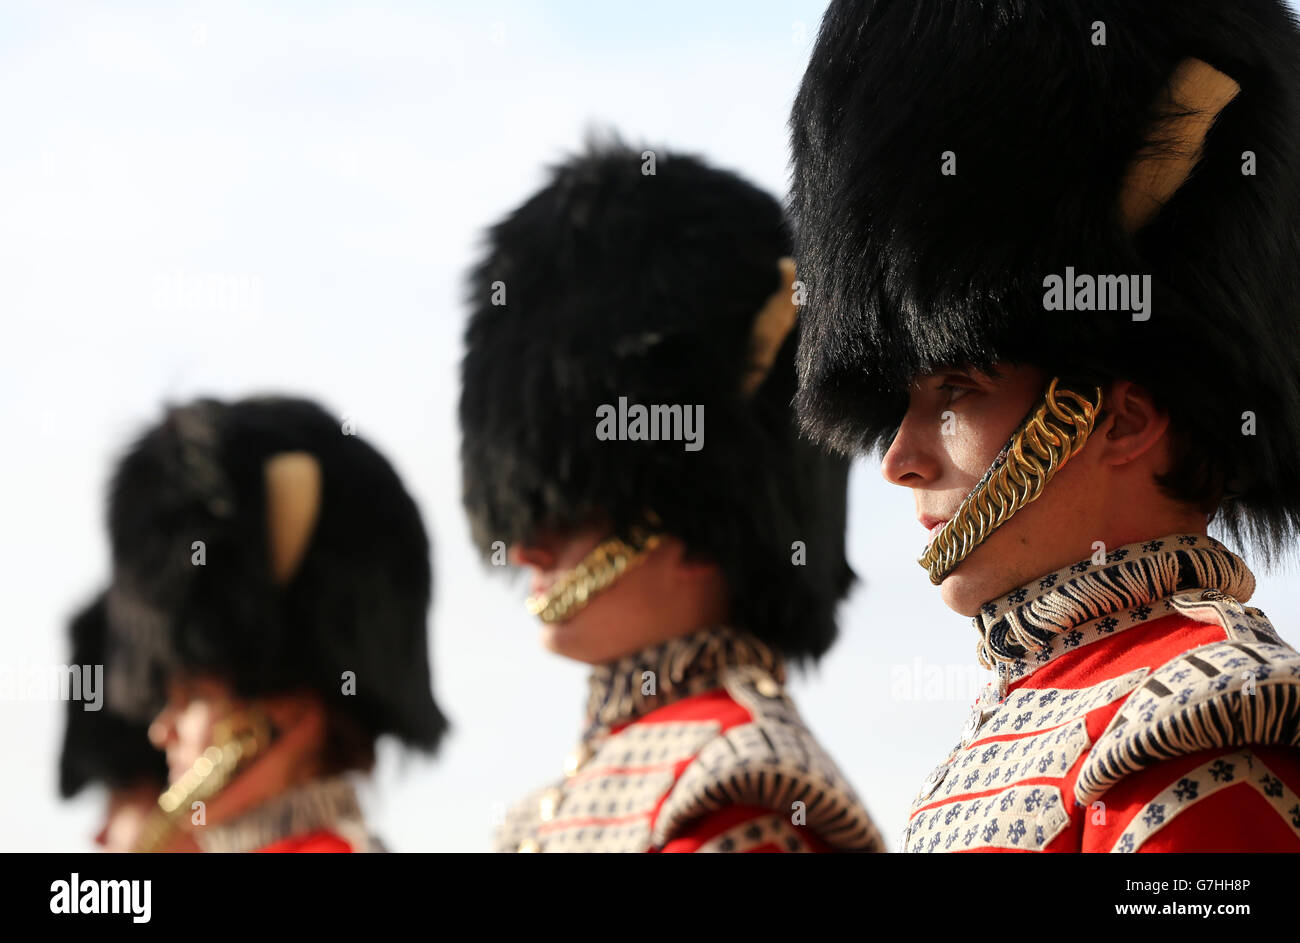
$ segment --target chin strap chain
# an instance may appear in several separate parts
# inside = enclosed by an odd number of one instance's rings
[[[1049,480],[1086,444],[1102,405],[1102,389],[1094,386],[1090,399],[1070,389],[1058,389],[1059,378],[1053,378],[1040,401],[995,459],[989,469],[917,561],[928,570],[931,582],[937,585],[982,542],[1023,507],[1036,500]]]
[[[264,751],[272,740],[270,722],[260,711],[246,710],[237,713],[216,724],[213,729],[213,742],[185,773],[160,796],[156,806],[144,823],[132,852],[152,852],[162,849],[174,835],[195,801],[209,801],[232,780],[236,772],[255,756]]]
[[[617,538],[606,540],[594,548],[574,567],[567,571],[546,591],[530,597],[526,602],[529,613],[547,623],[563,622],[586,606],[592,598],[614,585],[621,577],[641,563],[660,543],[661,535],[638,530],[633,532],[630,543]]]

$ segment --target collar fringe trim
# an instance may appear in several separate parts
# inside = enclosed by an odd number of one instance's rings
[[[972,622],[980,637],[976,650],[981,665],[992,670],[999,663],[1013,662],[1043,648],[1052,638],[1079,625],[1117,611],[1143,605],[1192,589],[1216,589],[1244,603],[1254,594],[1255,578],[1242,559],[1211,537],[1177,534],[1153,540],[1131,544],[1108,553],[1103,564],[1094,564],[1090,558],[1047,575],[986,604]]]
[[[766,670],[780,685],[785,683],[784,661],[774,650],[751,635],[728,627],[714,627],[656,645],[594,669],[589,679],[586,741],[668,704],[721,686],[723,670],[738,666],[756,666]]]

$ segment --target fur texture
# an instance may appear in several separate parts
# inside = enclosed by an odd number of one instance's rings
[[[526,541],[539,526],[579,525],[599,514],[624,536],[650,509],[691,551],[720,564],[730,590],[732,621],[795,658],[824,653],[835,637],[835,607],[854,578],[844,556],[846,463],[799,439],[793,415],[795,332],[791,332],[764,382],[750,398],[740,394],[755,316],[781,284],[777,260],[791,253],[790,236],[779,202],[754,186],[693,156],[656,150],[656,174],[642,175],[642,150],[614,142],[591,142],[585,152],[552,169],[547,185],[489,230],[487,250],[469,278],[470,307],[460,407],[464,501],[479,546]],[[617,406],[620,396],[633,405],[704,405],[704,446],[688,452],[681,441],[598,441],[597,407]],[[806,542],[807,566],[791,565],[793,541]],[[490,303],[495,282],[505,283],[506,305]]]
[[[80,701],[69,701],[59,769],[59,789],[64,798],[75,797],[87,784],[98,783],[113,789],[127,787],[143,781],[155,783],[160,793],[166,786],[167,772],[163,753],[154,748],[148,739],[146,722],[132,721],[105,707],[97,711],[87,711]],[[105,598],[102,594],[73,617],[70,628],[72,646],[71,665],[105,665],[107,627]]]
[[[874,0],[833,0],[824,21],[793,111],[793,212],[799,227],[798,263],[809,290],[798,361],[800,414],[809,433],[847,453],[887,445],[905,408],[907,386],[918,375],[952,365],[986,367],[999,361],[1037,364],[1053,374],[1085,382],[1130,379],[1150,389],[1180,429],[1194,434],[1226,465],[1232,492],[1219,517],[1229,533],[1268,552],[1294,537],[1300,514],[1300,348],[1296,333],[1300,288],[1300,39],[1293,16],[1279,0]],[[1125,170],[1140,150],[1162,147],[1149,137],[1154,103],[1174,68],[1187,57],[1200,58],[1239,82],[1242,92],[1220,115],[1196,172],[1148,227],[1130,237],[1119,222],[1118,197]],[[1043,278],[1067,269],[1093,274],[1150,274],[1154,292],[1150,320],[1135,323],[1129,313],[1044,311]],[[941,154],[956,152],[957,176],[940,174]],[[1258,176],[1242,175],[1244,151],[1257,154]],[[1243,412],[1257,416],[1257,435],[1242,435]],[[1106,24],[1107,45],[1092,45],[1095,21]]]
[[[359,436],[343,434],[340,422],[310,401],[283,398],[256,398],[227,403],[204,399],[172,409],[127,452],[112,480],[109,519],[114,566],[109,612],[117,650],[110,654],[118,708],[133,691],[155,692],[157,677],[178,669],[216,674],[250,696],[308,688],[375,738],[389,733],[416,747],[434,750],[447,724],[431,696],[426,623],[431,591],[429,543],[417,508],[389,463]],[[275,586],[270,574],[263,474],[266,460],[279,452],[309,451],[320,463],[323,481],[320,513],[303,560],[287,585]],[[191,563],[193,541],[206,544],[206,566]],[[355,672],[356,694],[341,693],[344,671]],[[140,702],[135,713],[148,713],[152,706]]]

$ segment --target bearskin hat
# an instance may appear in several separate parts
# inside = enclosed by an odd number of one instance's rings
[[[469,277],[470,308],[460,403],[464,503],[480,548],[529,540],[539,527],[577,526],[598,515],[625,538],[653,512],[656,530],[676,536],[695,555],[718,563],[729,588],[732,621],[796,659],[823,654],[835,637],[835,607],[854,578],[844,554],[846,464],[799,437],[791,405],[794,388],[795,331],[780,335],[769,366],[753,387],[756,319],[784,284],[779,261],[793,250],[782,206],[769,194],[697,157],[648,147],[632,148],[613,137],[589,140],[585,151],[552,168],[546,185],[489,230],[486,250]],[[703,447],[689,449],[683,441],[598,438],[598,409],[617,409],[621,398],[633,406],[703,407]],[[807,558],[794,566],[801,541]]]
[[[1219,517],[1229,534],[1270,551],[1294,535],[1300,515],[1300,256],[1300,36],[1293,14],[1278,0],[832,0],[792,112],[792,209],[798,228],[797,264],[808,291],[798,358],[798,406],[806,431],[846,452],[887,445],[902,417],[908,386],[918,375],[956,366],[988,367],[1000,361],[1038,365],[1051,374],[1093,385],[1120,378],[1141,384],[1223,469],[1229,492]],[[1150,276],[1149,310],[1055,310],[1047,301],[1048,279],[1071,271],[1097,277]],[[1152,192],[1150,214],[1134,216],[1125,209],[1149,168],[1182,159],[1190,169],[1171,192]],[[1211,109],[1200,104],[1187,78],[1198,69],[1237,89]],[[1188,116],[1207,116],[1197,140],[1184,133]]]
[[[87,784],[98,783],[112,789],[125,788],[143,781],[156,784],[160,792],[166,787],[167,771],[164,755],[149,742],[147,722],[130,720],[102,704],[99,710],[87,710],[81,701],[69,700],[59,768],[59,789],[64,798],[75,797]],[[71,665],[104,665],[107,641],[106,599],[102,594],[73,617],[70,627],[72,650]]]
[[[162,422],[146,431],[121,460],[110,485],[109,525],[114,568],[107,604],[111,638],[107,685],[110,704],[131,716],[146,717],[159,706],[162,679],[176,670],[210,674],[228,681],[244,697],[311,689],[374,739],[388,733],[417,748],[435,750],[447,724],[431,694],[426,623],[432,588],[429,543],[418,509],[390,464],[372,447],[312,401],[267,396],[227,403],[205,398],[168,410]],[[285,551],[281,533],[297,533],[297,546]],[[356,685],[345,690],[345,672]]]

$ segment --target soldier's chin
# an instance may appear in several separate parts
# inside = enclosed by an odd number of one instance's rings
[[[940,585],[941,596],[945,604],[955,612],[968,617],[976,616],[984,603],[1001,596],[1020,585],[1008,572],[997,552],[990,544],[1000,535],[994,534],[983,544],[973,551],[946,576]]]
[[[600,664],[608,659],[601,650],[599,626],[593,624],[590,605],[561,622],[540,622],[539,635],[540,644],[549,651],[563,657],[591,664]]]

